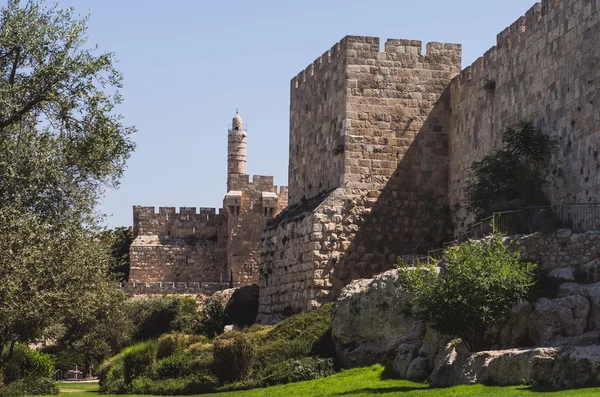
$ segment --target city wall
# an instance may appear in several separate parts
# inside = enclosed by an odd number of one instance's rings
[[[229,276],[227,271],[225,246],[226,240],[224,234],[226,218],[221,214],[217,214],[215,208],[207,208],[181,207],[178,213],[175,207],[160,207],[157,213],[154,207],[134,206],[134,240],[130,249],[130,282],[228,282]]]
[[[261,235],[266,223],[287,206],[287,187],[282,186],[278,189],[273,183],[273,176],[254,176],[250,182],[249,175],[230,175],[230,192],[226,195],[223,205],[227,212],[226,230],[227,236],[227,264],[233,275],[233,282],[245,285],[258,283],[259,263],[261,244]]]
[[[546,0],[533,6],[527,13],[498,35],[496,44],[472,65],[463,70],[450,86],[452,115],[450,133],[450,182],[449,197],[457,233],[464,231],[473,218],[467,211],[465,189],[472,163],[502,145],[502,133],[510,126],[522,121],[531,121],[545,134],[561,137],[560,146],[552,161],[560,170],[546,189],[552,204],[575,202],[583,203],[600,201],[600,113],[598,109],[600,102],[600,25],[600,0]]]
[[[390,267],[401,254],[420,252],[440,239],[440,230],[430,230],[435,215],[427,206],[447,203],[449,98],[446,88],[460,69],[461,47],[453,44],[429,43],[423,56],[419,41],[387,40],[384,52],[379,52],[379,38],[348,36],[292,80],[290,143],[290,206],[266,228],[261,259],[261,304],[259,308],[259,321],[268,322],[278,312],[308,310],[336,297],[342,287],[354,279],[369,276]]]

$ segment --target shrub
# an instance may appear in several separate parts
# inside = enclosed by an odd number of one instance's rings
[[[192,374],[192,359],[189,355],[178,353],[162,359],[157,362],[154,370],[155,378],[162,380],[172,378],[181,378]]]
[[[148,375],[153,366],[156,361],[158,342],[150,340],[145,342],[140,343],[125,349],[123,357],[123,377],[125,384],[129,384],[136,378]]]
[[[58,369],[65,371],[73,369],[76,365],[83,369],[85,365],[85,355],[79,350],[72,348],[67,348],[61,345],[50,345],[43,348],[42,351],[47,354],[53,359],[54,365],[54,370]]]
[[[181,378],[160,380],[155,380],[145,377],[136,379],[131,383],[130,392],[134,394],[169,395],[184,395],[203,394],[213,392],[218,383],[214,376],[199,375]]]
[[[0,396],[5,397],[19,397],[29,395],[35,396],[40,395],[59,395],[59,390],[55,383],[50,378],[25,378],[11,383],[8,385],[0,388]]]
[[[255,355],[255,349],[253,344],[249,335],[245,333],[236,331],[232,331],[218,337],[214,341],[214,369],[218,378],[222,383],[242,380],[246,378],[250,373]]]
[[[205,336],[197,335],[188,335],[180,333],[174,333],[172,334],[163,334],[158,340],[157,358],[160,359],[174,354],[183,352],[188,346],[198,343],[205,343],[208,341]]]
[[[530,205],[545,205],[549,203],[542,190],[543,186],[548,183],[548,176],[559,171],[549,167],[549,162],[558,145],[557,139],[543,134],[530,122],[522,122],[514,127],[509,128],[504,132],[503,139],[504,148],[491,153],[486,156],[480,161],[474,162],[471,167],[474,176],[467,187],[468,200],[470,209],[480,216],[486,215],[494,211],[507,210],[510,202],[523,201],[523,206]]]
[[[330,357],[334,357],[334,348],[330,329],[332,304],[327,304],[316,310],[308,313],[301,313],[284,320],[273,327],[257,333],[257,359],[264,368],[291,359],[315,355]]]
[[[482,241],[471,240],[456,246],[446,249],[444,255],[445,271],[439,274],[433,269],[409,269],[405,266],[401,269],[399,282],[409,291],[413,293],[413,310],[416,317],[426,321],[435,329],[444,334],[461,338],[472,351],[484,348],[483,334],[486,326],[502,319],[513,305],[523,298],[534,283],[536,265],[519,261],[519,253],[511,251],[501,234],[496,232]]]
[[[263,386],[267,386],[316,379],[329,376],[334,373],[334,366],[333,359],[329,358],[311,357],[303,357],[286,361],[283,363],[271,366],[265,369],[263,377]]]
[[[8,384],[15,381],[27,378],[51,378],[53,373],[54,365],[50,356],[31,349],[27,346],[22,344],[16,344],[13,350],[12,357],[8,360],[9,349],[5,349],[3,356],[5,362],[3,366],[3,374],[4,382]]]
[[[213,301],[206,305],[200,317],[199,326],[197,332],[205,335],[211,338],[213,338],[218,335],[222,334],[225,326],[230,321],[226,313],[225,308],[220,302]]]
[[[170,332],[193,333],[198,324],[199,318],[199,314],[197,310],[197,302],[191,298],[183,298],[175,296],[160,296],[146,299],[131,299],[126,302],[126,309],[127,317],[132,319],[134,325],[133,340],[140,341],[157,338],[161,335]]]

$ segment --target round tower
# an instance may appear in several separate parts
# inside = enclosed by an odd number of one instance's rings
[[[232,190],[231,187],[231,177],[233,176],[246,174],[246,168],[247,132],[243,127],[243,120],[237,112],[232,121],[232,126],[228,133],[228,174],[227,183],[228,191]]]

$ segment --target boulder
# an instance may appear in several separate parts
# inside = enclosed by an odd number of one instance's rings
[[[427,357],[416,357],[410,364],[407,371],[406,379],[414,381],[422,381],[426,379],[429,374],[428,361]]]
[[[435,359],[433,371],[431,372],[429,380],[432,387],[446,387],[458,384],[469,383],[461,372],[462,367],[464,366],[470,354],[469,350],[461,343],[457,343],[454,341],[449,343]]]
[[[246,286],[218,291],[211,296],[206,302],[205,306],[213,304],[219,304],[223,306],[229,322],[239,327],[249,326],[254,324],[258,312],[259,286],[255,285]]]
[[[584,333],[587,327],[587,318],[590,306],[588,300],[580,295],[572,295],[561,298],[554,299],[540,298],[534,305],[534,310],[528,317],[528,323],[529,337],[534,346],[556,346],[561,345],[563,337],[570,337],[580,335]]]
[[[566,348],[557,356],[553,369],[551,382],[554,387],[561,388],[570,388],[591,385],[597,380],[600,375],[600,346],[594,345],[595,346],[575,347]]]
[[[595,283],[600,282],[600,258],[591,261],[583,265],[579,268],[579,272],[580,276],[582,282],[591,283]]]
[[[393,364],[393,369],[396,374],[402,378],[407,378],[408,369],[412,361],[416,358],[418,353],[421,346],[421,342],[413,342],[411,343],[406,343],[399,346],[394,359]]]
[[[571,282],[575,281],[575,269],[572,267],[561,267],[563,268],[558,268],[553,270],[548,273],[549,277],[565,282]]]
[[[486,330],[485,339],[491,348],[500,350],[528,346],[529,341],[528,318],[530,314],[534,311],[534,305],[527,301],[523,301],[513,306],[506,318],[498,323],[491,326]]]
[[[431,385],[438,387],[444,387],[462,384],[471,384],[478,383],[504,385],[510,385],[538,383],[548,383],[552,377],[552,371],[555,357],[559,354],[559,348],[516,349],[493,351],[485,351],[472,354],[457,350],[456,347],[449,346],[436,362],[436,366],[430,377]]]
[[[217,303],[223,305],[221,306],[226,306],[229,301],[236,290],[238,288],[230,288],[232,289],[227,289],[215,292],[206,302],[206,306]]]
[[[344,367],[368,366],[377,363],[392,364],[397,352],[398,347],[403,344],[421,343],[425,334],[425,325],[411,316],[410,302],[411,296],[397,286],[398,270],[392,270],[379,275],[373,279],[356,280],[343,289],[337,304],[333,310],[332,325],[332,334],[338,358]]]
[[[225,313],[230,321],[238,327],[243,327],[252,325],[255,321],[258,313],[259,301],[259,289],[258,285],[254,284],[253,285],[236,288],[225,306]]]

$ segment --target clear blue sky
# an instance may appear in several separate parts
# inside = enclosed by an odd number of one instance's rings
[[[103,50],[117,53],[118,68],[124,75],[124,103],[118,111],[125,116],[126,123],[138,127],[138,133],[134,137],[137,147],[130,160],[119,190],[108,190],[100,210],[109,216],[107,223],[111,227],[132,224],[132,205],[221,207],[226,187],[226,157],[227,129],[237,107],[248,126],[248,175],[274,175],[276,185],[287,185],[289,117],[289,80],[345,35],[363,35],[394,38],[463,43],[463,69],[495,44],[496,35],[513,22],[535,3],[527,0],[484,1],[480,0],[428,0],[414,1],[392,0],[311,0],[297,1],[275,0],[58,0],[60,6],[74,6],[82,15],[91,10],[89,42]]]

